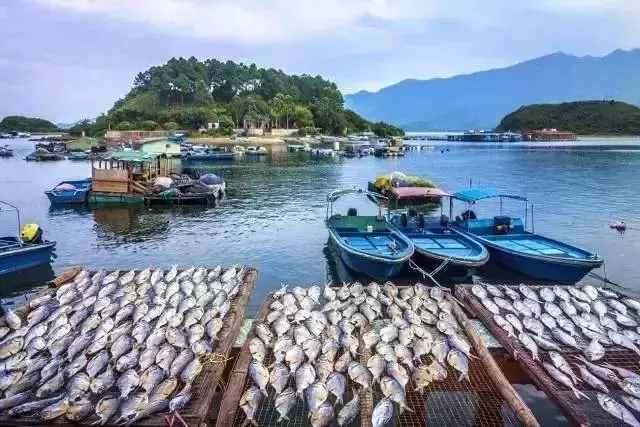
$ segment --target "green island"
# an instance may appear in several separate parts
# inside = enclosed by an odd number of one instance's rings
[[[344,108],[343,96],[335,84],[319,76],[304,75],[288,75],[282,71],[271,68],[259,68],[255,64],[247,65],[230,61],[222,62],[215,59],[200,60],[192,58],[171,58],[166,64],[152,67],[136,76],[132,88],[125,97],[117,101],[109,111],[93,120],[84,120],[69,129],[72,133],[84,133],[89,136],[102,136],[108,128],[115,130],[175,130],[179,129],[193,132],[207,127],[208,123],[219,123],[218,127],[206,131],[207,136],[228,136],[236,129],[249,125],[273,128],[297,128],[300,136],[319,132],[330,135],[340,135],[370,131],[379,136],[387,137],[404,135],[403,130],[383,122],[371,123],[354,112]]]
[[[40,133],[55,132],[59,130],[55,124],[45,119],[20,116],[5,116],[0,123],[0,132],[10,132],[14,131],[19,132],[33,132]]]
[[[555,104],[536,104],[524,106],[504,117],[496,129],[498,131],[522,131],[547,128],[554,128],[572,132],[583,135],[640,135],[640,108],[626,103],[612,100],[596,101],[589,101],[570,102]]]

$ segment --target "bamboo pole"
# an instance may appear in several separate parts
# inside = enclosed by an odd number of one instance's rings
[[[492,356],[466,315],[455,301],[451,301],[455,317],[461,325],[472,342],[473,346],[484,365],[489,375],[505,400],[514,411],[521,422],[528,427],[539,427],[539,423],[527,405],[523,402],[518,394],[506,378],[500,369]]]

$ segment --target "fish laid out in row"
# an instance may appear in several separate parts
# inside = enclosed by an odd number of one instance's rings
[[[139,272],[81,272],[71,281],[50,292],[29,300],[24,320],[8,309],[0,325],[0,411],[15,417],[33,415],[46,421],[61,417],[74,421],[88,420],[96,424],[117,423],[127,424],[157,412],[181,410],[190,400],[192,384],[203,368],[202,358],[213,351],[225,317],[242,285],[245,269],[233,267],[226,269],[190,268],[180,272],[174,267],[167,271],[148,268]]]
[[[452,307],[440,288],[428,288],[421,284],[399,288],[387,281],[383,286],[373,282],[366,286],[356,283],[336,288],[313,286],[309,288],[294,287],[289,293],[285,289],[275,294],[265,321],[255,326],[255,336],[247,343],[253,359],[249,367],[251,382],[239,403],[246,416],[246,421],[257,425],[255,417],[264,397],[273,389],[275,410],[280,414],[280,420],[288,420],[289,413],[301,399],[305,403],[313,426],[326,426],[333,422],[343,426],[351,424],[360,413],[358,390],[378,387],[384,397],[375,406],[372,416],[373,427],[383,426],[394,416],[396,404],[401,412],[408,409],[405,393],[407,386],[422,390],[434,381],[444,380],[448,374],[447,363],[460,373],[460,380],[468,377],[470,345],[459,332],[459,327],[451,313]],[[353,397],[346,404],[343,399],[349,389]],[[365,360],[359,359],[366,353],[372,354]],[[422,362],[432,355],[430,364]],[[274,361],[266,367],[267,360]]]
[[[542,287],[535,289],[522,284],[518,287],[498,286],[487,284],[476,284],[470,289],[485,308],[492,313],[495,323],[529,350],[534,360],[540,360],[540,351],[546,351],[550,361],[543,361],[542,365],[553,379],[573,391],[577,399],[589,397],[577,389],[579,382],[598,392],[597,399],[603,409],[615,417],[631,425],[640,427],[640,423],[628,408],[640,413],[640,375],[632,371],[606,363],[597,363],[606,356],[607,347],[616,346],[623,347],[640,355],[640,301],[619,295],[614,291],[589,285],[582,287]],[[610,397],[610,387],[616,387],[625,392],[622,398],[624,405]],[[563,355],[563,347],[568,347],[582,354],[570,357],[575,369]]]

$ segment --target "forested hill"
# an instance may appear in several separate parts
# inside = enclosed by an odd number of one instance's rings
[[[335,84],[319,76],[303,75],[287,75],[283,71],[270,68],[260,68],[253,64],[247,65],[230,61],[222,62],[215,59],[200,60],[193,58],[173,58],[163,65],[152,67],[136,76],[131,90],[124,98],[116,102],[106,115],[98,118],[93,126],[93,133],[97,133],[109,123],[116,129],[142,128],[147,129],[165,128],[197,129],[209,122],[219,121],[223,128],[217,132],[229,132],[232,127],[241,127],[246,120],[267,123],[274,127],[320,128],[324,133],[335,134],[373,130],[382,133],[401,134],[402,130],[381,124],[372,124],[362,119],[356,114],[344,109],[342,95]],[[80,127],[88,125],[84,122]]]
[[[623,102],[611,101],[584,101],[555,104],[540,104],[524,106],[504,117],[500,123],[497,129],[502,131],[509,130],[519,131],[546,128],[554,128],[571,131],[583,135],[589,134],[634,135],[640,134],[640,108]]]
[[[0,132],[7,132],[15,131],[20,132],[54,132],[58,131],[57,126],[51,122],[43,119],[20,116],[6,116],[0,122]]]

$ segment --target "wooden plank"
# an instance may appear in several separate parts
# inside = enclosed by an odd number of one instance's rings
[[[588,418],[582,413],[578,412],[566,399],[557,399],[555,382],[543,369],[539,364],[533,361],[528,351],[520,348],[516,348],[513,341],[503,339],[505,333],[493,320],[488,311],[477,302],[476,298],[472,298],[468,291],[469,286],[461,286],[457,285],[455,289],[455,294],[465,305],[469,306],[474,315],[477,316],[502,345],[507,349],[514,359],[518,360],[521,366],[529,375],[534,384],[557,403],[564,414],[572,420],[578,425],[590,425]]]
[[[270,308],[269,307],[272,300],[271,294],[266,297],[264,302],[257,314],[252,328],[233,368],[225,391],[218,415],[216,427],[232,427],[233,425],[236,413],[239,409],[238,404],[244,391],[249,365],[252,359],[249,349],[249,342],[251,338],[255,337],[255,325],[265,320]]]
[[[526,426],[531,427],[539,427],[539,423],[529,408],[523,401],[504,375],[475,329],[457,302],[450,298],[452,304],[454,315],[465,331],[473,346],[487,370],[494,383],[505,400],[513,410],[522,423]]]
[[[76,275],[82,271],[82,269],[80,266],[76,266],[70,268],[66,270],[61,274],[53,279],[47,284],[51,287],[56,288],[67,282],[71,281]]]

